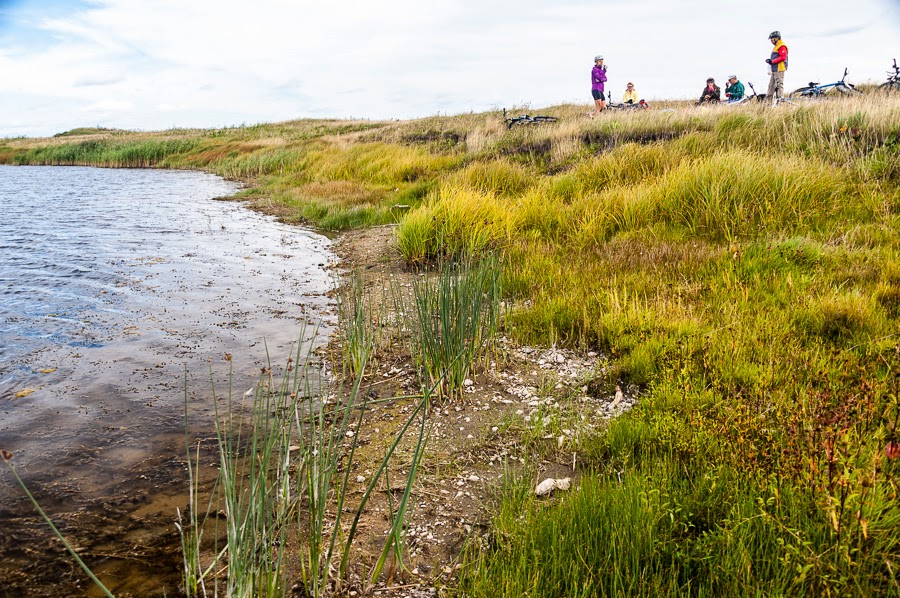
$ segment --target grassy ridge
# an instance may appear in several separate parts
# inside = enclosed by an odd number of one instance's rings
[[[900,285],[897,100],[882,99],[822,105],[798,110],[694,113],[694,130],[680,129],[687,116],[638,115],[604,123],[621,141],[596,156],[582,156],[581,140],[598,135],[593,122],[568,156],[554,153],[557,132],[524,133],[522,138],[550,138],[549,148],[537,156],[508,153],[498,160],[460,171],[400,225],[400,246],[410,261],[502,248],[507,254],[507,285],[522,305],[507,322],[521,339],[563,341],[601,349],[616,358],[614,377],[644,386],[641,408],[613,423],[604,436],[582,448],[593,468],[578,491],[551,509],[522,491],[502,497],[487,553],[471,555],[464,587],[469,596],[514,595],[897,595],[900,547],[896,444],[900,419],[900,329],[897,302]],[[648,145],[645,125],[653,119],[667,126]],[[540,175],[521,176],[520,165]]]
[[[615,360],[608,378],[642,386],[641,405],[578,450],[590,469],[577,490],[555,503],[537,502],[521,481],[499,497],[492,532],[485,545],[468,553],[462,589],[470,596],[522,593],[533,596],[656,595],[899,595],[900,555],[900,429],[900,97],[869,96],[773,110],[755,106],[613,114],[586,121],[579,106],[548,109],[562,120],[556,125],[507,131],[496,113],[396,123],[343,123],[308,121],[221,131],[47,141],[12,141],[0,147],[0,162],[194,167],[256,182],[247,194],[285,217],[335,229],[400,220],[397,245],[409,263],[502,251],[503,289],[514,305],[504,325],[518,339],[599,348]]]

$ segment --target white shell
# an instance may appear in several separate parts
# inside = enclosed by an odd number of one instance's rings
[[[560,478],[562,479],[547,478],[538,484],[535,490],[535,494],[538,496],[549,495],[554,489],[567,490],[570,488],[571,480],[570,478]]]

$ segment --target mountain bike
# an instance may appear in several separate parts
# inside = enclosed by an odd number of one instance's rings
[[[557,122],[557,118],[552,116],[542,115],[535,115],[533,116],[525,114],[515,117],[507,117],[507,112],[505,108],[503,111],[503,118],[507,128],[509,131],[513,126],[522,125],[537,124]]]
[[[616,110],[639,110],[648,109],[650,106],[643,99],[636,103],[623,103],[625,102],[615,103],[612,100],[612,96],[610,93],[609,97],[609,101],[607,104],[607,109]]]
[[[843,76],[839,81],[832,83],[824,84],[820,84],[816,82],[811,82],[806,86],[797,89],[790,93],[788,97],[795,98],[818,98],[836,94],[841,95],[858,95],[863,93],[854,87],[854,85],[846,81],[848,70],[846,67]]]
[[[879,89],[887,91],[900,91],[900,68],[895,57],[893,64],[893,72],[889,71],[887,73],[888,77],[887,81],[879,85]]]

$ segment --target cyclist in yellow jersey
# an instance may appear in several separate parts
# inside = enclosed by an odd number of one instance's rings
[[[779,31],[773,31],[768,38],[774,46],[770,56],[765,62],[771,66],[771,72],[768,92],[768,96],[772,101],[773,106],[783,97],[784,89],[784,76],[788,66],[788,48],[781,39],[781,35]]]
[[[629,82],[627,84],[626,90],[623,94],[622,98],[622,102],[626,104],[638,104],[640,100],[637,92],[634,87],[633,83]]]

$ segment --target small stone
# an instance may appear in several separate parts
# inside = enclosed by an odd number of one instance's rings
[[[567,490],[570,488],[570,478],[555,479],[553,478],[547,478],[537,485],[534,493],[538,496],[549,495],[554,489]]]

